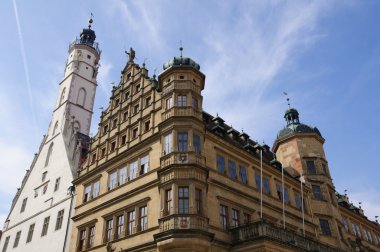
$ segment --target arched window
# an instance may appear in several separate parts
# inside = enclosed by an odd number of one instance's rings
[[[77,104],[81,106],[84,106],[85,105],[86,97],[86,90],[83,88],[82,87],[79,91],[77,99]]]
[[[63,88],[60,99],[60,101],[59,105],[61,105],[63,102],[64,101],[66,88]]]
[[[45,167],[48,166],[50,158],[52,153],[53,147],[53,143],[51,143],[48,150],[45,162]]]
[[[58,121],[57,121],[54,126],[53,132],[52,135],[53,137],[56,133],[58,128]]]

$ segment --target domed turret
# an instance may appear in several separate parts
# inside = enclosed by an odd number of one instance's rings
[[[200,65],[195,62],[195,61],[188,57],[183,57],[182,54],[183,49],[184,48],[180,47],[181,54],[180,57],[175,57],[172,59],[171,59],[163,65],[163,70],[165,70],[169,68],[177,66],[186,67],[191,67],[199,71],[200,69]]]
[[[289,108],[289,109],[285,111],[285,113],[284,117],[287,123],[287,126],[278,132],[277,139],[284,138],[294,133],[315,133],[322,137],[321,133],[320,132],[316,127],[312,127],[308,125],[300,123],[299,118],[299,114],[297,110],[293,108]]]
[[[91,24],[93,23],[93,19],[91,18],[90,17],[88,28],[84,28],[80,35],[80,42],[81,44],[85,44],[91,46],[93,46],[94,42],[96,38],[95,32],[91,29]]]

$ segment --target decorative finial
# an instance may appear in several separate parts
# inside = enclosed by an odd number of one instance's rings
[[[180,39],[180,49],[179,47],[180,53],[180,57],[182,58],[183,47],[182,46],[182,42]]]
[[[290,100],[288,96],[288,93],[284,92],[283,93],[286,97],[287,102],[289,109],[290,107]]]
[[[349,190],[346,189],[344,191],[346,197],[347,195],[347,191]]]
[[[93,24],[93,18],[94,16],[92,12],[91,15],[91,16],[89,20],[88,21],[89,25],[88,26],[89,30],[91,27],[92,22]]]

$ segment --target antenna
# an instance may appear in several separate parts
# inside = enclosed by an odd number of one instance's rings
[[[290,107],[290,100],[288,96],[288,93],[287,92],[283,92],[283,93],[286,97],[287,102],[289,109]]]
[[[182,42],[180,39],[180,49],[179,47],[180,53],[180,57],[182,58],[183,47],[182,46]]]

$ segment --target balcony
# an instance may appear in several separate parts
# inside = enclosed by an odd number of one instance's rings
[[[173,152],[168,154],[161,157],[160,162],[160,167],[162,168],[166,167],[170,165],[187,164],[192,164],[199,165],[203,167],[205,166],[205,157],[200,154],[193,152]]]
[[[172,117],[179,116],[183,116],[194,117],[198,119],[198,120],[202,120],[202,112],[200,111],[195,110],[193,107],[189,106],[185,107],[172,107],[172,108],[167,110],[162,113],[162,121],[164,121]]]
[[[175,90],[191,90],[195,92],[196,93],[200,94],[201,90],[201,88],[193,83],[187,80],[176,80],[174,83],[174,81],[169,85],[164,87],[163,91],[162,92],[162,96],[164,96],[169,93]]]
[[[307,251],[339,252],[340,250],[321,243],[313,239],[308,237],[304,237],[291,230],[284,229],[273,224],[268,223],[264,222],[256,222],[241,226],[231,229],[232,244],[234,245],[238,244],[242,242],[253,241],[262,238],[266,238],[272,240],[294,247]]]
[[[177,214],[173,215],[170,215],[159,219],[159,224],[160,232],[163,232],[171,230],[184,230],[195,229],[200,230],[207,231],[208,227],[208,218],[202,217],[202,216],[187,214]]]
[[[94,48],[100,57],[101,54],[101,50],[99,48],[99,44],[97,42],[89,43],[91,42],[82,43],[80,39],[76,38],[73,42],[71,42],[69,46],[69,50],[71,50],[73,46],[78,45],[86,45],[93,48],[93,50]]]

